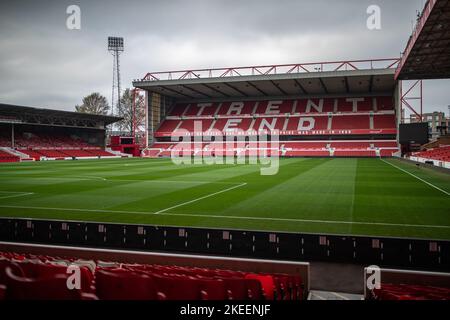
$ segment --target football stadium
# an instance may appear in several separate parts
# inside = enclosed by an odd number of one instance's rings
[[[113,300],[190,301],[200,307],[203,300],[236,301],[278,303],[282,300],[296,300],[299,305],[310,300],[450,300],[450,136],[447,123],[438,124],[439,136],[433,137],[423,109],[423,80],[450,78],[450,0],[427,0],[419,13],[411,37],[400,44],[404,50],[399,58],[331,61],[149,72],[143,70],[132,83],[129,130],[117,129],[126,116],[122,113],[95,114],[0,102],[0,300]],[[123,38],[109,38],[108,47],[115,57],[114,82],[119,78],[119,54],[123,49]],[[264,316],[271,313],[254,305],[237,314]],[[195,314],[201,309],[176,310],[176,315]],[[405,111],[418,121],[405,121]]]

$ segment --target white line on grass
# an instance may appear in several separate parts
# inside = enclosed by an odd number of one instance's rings
[[[97,181],[120,182],[125,182],[148,183],[177,183],[182,184],[180,183],[189,184],[219,184],[228,185],[240,183],[244,182],[236,182],[214,181],[188,180],[168,180],[150,179],[146,180],[142,179],[143,180],[137,179],[124,179],[106,178],[94,176],[72,176],[70,177],[15,177],[15,179],[28,179],[52,180],[73,181],[81,181],[86,180],[90,181],[93,180]]]
[[[227,185],[240,183],[242,182],[231,182],[211,181],[190,180],[157,180],[153,179],[147,180],[125,179],[119,179],[109,178],[111,179],[106,179],[106,181],[119,182],[130,182],[143,183],[141,182],[148,183],[155,183],[153,182],[162,183],[176,183],[195,184],[223,184]]]
[[[15,193],[12,195],[4,196],[0,196],[0,199],[3,199],[17,197],[25,196],[30,195],[35,193],[31,192],[14,192],[4,191],[0,191],[0,193]]]
[[[213,215],[191,214],[184,214],[166,213],[160,216],[174,216],[197,217],[223,219],[253,220],[289,222],[332,224],[359,225],[373,225],[384,226],[401,227],[424,228],[446,229],[450,229],[450,226],[436,225],[427,225],[407,224],[393,223],[371,222],[343,221],[321,220],[300,219],[280,218],[259,217],[237,216]],[[0,205],[0,208],[25,209],[39,210],[83,212],[114,213],[148,215],[157,214],[154,212],[132,211],[105,210],[89,209],[66,208],[44,207],[22,206]]]
[[[85,179],[94,180],[107,181],[107,179],[102,177],[94,176],[85,176],[79,175],[81,176],[72,176],[70,177],[79,178],[77,177]]]
[[[154,214],[153,212],[131,211],[111,210],[93,209],[71,208],[46,207],[23,206],[4,205],[0,205],[1,208],[23,209],[40,210],[61,211],[85,212],[110,213],[136,214],[140,214],[145,215]]]
[[[205,196],[194,199],[165,209],[164,209],[154,213],[157,214],[163,213],[172,209],[179,207],[196,202],[222,193],[230,191],[234,189],[242,187],[248,184],[246,183],[242,183],[240,184],[223,190],[213,193],[209,194]]]
[[[399,170],[403,171],[403,172],[408,174],[419,180],[432,187],[444,193],[445,194],[450,196],[450,193],[436,186],[431,183],[426,181],[419,177],[397,166],[391,163],[380,158],[380,160],[398,169]]]

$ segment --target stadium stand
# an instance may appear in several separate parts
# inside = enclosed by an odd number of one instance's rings
[[[78,158],[109,157],[115,156],[115,155],[98,146],[94,146],[87,143],[75,136],[42,134],[25,132],[17,137],[15,140],[15,150],[23,154],[27,155],[38,162],[42,157],[55,159]],[[2,152],[8,156],[1,156],[2,162],[15,162],[20,160],[19,157]],[[8,148],[10,142],[3,138],[0,142],[0,147]]]
[[[17,149],[22,153],[26,154],[37,161],[38,161],[43,157],[55,159],[78,158],[108,157],[112,157],[116,155],[109,152],[99,148],[92,148],[84,149],[44,149],[38,148],[34,149]]]
[[[377,288],[370,289],[365,286],[365,291],[364,295],[366,300],[450,300],[450,275],[447,273],[420,271],[413,270],[391,269],[383,269],[379,269],[381,282]],[[373,273],[368,271],[369,267],[364,269],[364,278],[366,282],[368,277]]]
[[[378,156],[385,157],[392,157],[394,153],[398,152],[397,141],[383,140],[378,141],[368,140],[346,141],[327,140],[325,141],[277,141],[275,147],[268,145],[267,148],[285,157],[328,157],[332,156],[337,157],[374,157]],[[237,155],[248,155],[248,151],[252,148],[250,143],[245,143],[241,144],[224,142],[206,143],[199,143],[195,144],[187,142],[175,143],[157,142],[153,144],[152,148],[145,150],[145,156],[150,157],[170,157],[173,151],[182,150],[188,154],[207,155],[211,155],[211,150],[215,151],[216,155],[222,154]]]
[[[38,299],[89,300],[95,299],[110,300],[288,300],[301,300],[305,298],[303,292],[303,283],[301,277],[284,274],[263,274],[219,269],[195,267],[121,263],[56,257],[45,255],[22,254],[10,252],[0,252],[0,298],[7,299]],[[81,290],[69,290],[66,283],[68,276],[67,270],[68,266],[76,266],[80,269],[81,279]]]
[[[0,148],[3,152],[1,156],[0,162],[77,159],[107,157],[121,157],[121,155],[105,150],[106,132],[106,126],[120,120],[120,118],[103,115],[88,114],[5,104],[0,103]]]
[[[167,137],[178,136],[192,136],[197,135],[226,136],[230,134],[247,134],[252,135],[270,130],[277,130],[280,136],[278,152],[281,156],[292,157],[331,157],[390,157],[399,150],[395,140],[396,128],[395,114],[392,99],[388,97],[363,97],[359,98],[328,98],[270,101],[252,101],[238,102],[177,104],[172,108],[155,133],[156,141],[143,154],[148,157],[168,157],[177,144],[167,142]],[[247,155],[251,154],[248,144],[237,147],[228,144],[218,148],[226,154]],[[204,143],[192,148],[191,154],[209,153],[210,144]],[[335,137],[344,136],[349,140],[341,139],[335,142],[331,138]],[[314,141],[303,140],[304,136],[314,136]],[[390,140],[385,139],[387,134]],[[282,141],[286,137],[287,141]],[[293,139],[298,141],[288,141]]]
[[[425,151],[417,152],[418,153],[413,153],[413,156],[418,157],[434,160],[441,161],[450,162],[450,145],[448,146],[442,146]]]
[[[399,285],[391,284],[381,284],[381,288],[370,291],[369,300],[450,300],[450,288],[439,287],[433,286],[398,284]]]
[[[0,162],[15,162],[19,161],[19,157],[13,155],[4,151],[0,150]]]

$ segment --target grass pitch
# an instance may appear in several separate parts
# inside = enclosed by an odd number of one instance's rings
[[[256,165],[175,165],[168,159],[93,160],[7,164],[0,165],[0,216],[148,224],[319,233],[392,236],[442,239],[450,240],[450,175],[393,159],[299,159],[281,159],[279,173],[272,176],[260,176],[260,167]]]

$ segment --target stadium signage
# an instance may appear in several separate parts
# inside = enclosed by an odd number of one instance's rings
[[[335,130],[271,130],[267,129],[257,130],[249,130],[245,131],[241,130],[233,130],[221,131],[217,130],[197,131],[192,132],[182,129],[180,129],[173,132],[158,132],[154,135],[157,137],[168,137],[191,136],[242,136],[240,135],[249,136],[256,136],[262,134],[268,134],[275,131],[280,135],[350,135],[356,135],[379,134],[397,134],[397,129],[378,129],[374,130],[368,129]]]
[[[193,117],[209,116],[214,114],[218,114],[221,109],[227,109],[226,114],[221,114],[228,117],[233,116],[241,116],[250,114],[261,115],[268,115],[272,116],[289,114],[293,115],[297,114],[324,113],[331,112],[335,113],[350,112],[355,113],[368,112],[378,110],[386,111],[393,110],[393,99],[390,97],[351,97],[347,98],[318,98],[283,100],[253,101],[235,101],[226,103],[215,103],[211,102],[207,103],[189,104],[181,116]]]

